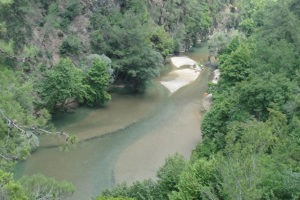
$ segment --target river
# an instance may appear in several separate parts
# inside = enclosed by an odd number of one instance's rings
[[[56,117],[54,123],[58,128],[77,135],[81,141],[77,146],[65,152],[53,144],[61,142],[56,138],[45,137],[41,141],[41,147],[27,160],[18,164],[16,168],[16,176],[27,175],[39,173],[61,180],[71,181],[76,186],[76,191],[71,199],[84,200],[94,197],[105,189],[110,188],[115,184],[125,181],[129,183],[145,178],[155,178],[155,172],[163,164],[166,157],[177,152],[189,158],[192,150],[201,139],[200,126],[203,93],[207,90],[207,84],[211,75],[210,70],[206,69],[202,71],[198,79],[191,84],[179,90],[170,96],[167,90],[159,84],[158,78],[145,95],[113,95],[113,99],[106,107],[98,109],[80,108],[74,113]],[[192,49],[194,51],[183,54],[199,62],[205,62],[208,52],[206,47]]]

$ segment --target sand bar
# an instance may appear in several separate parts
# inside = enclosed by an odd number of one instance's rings
[[[191,59],[187,57],[172,57],[171,60],[172,64],[178,69],[175,70],[170,72],[167,76],[163,77],[160,83],[169,90],[171,94],[172,94],[181,88],[189,84],[197,79],[200,74],[201,69],[194,60]],[[191,67],[182,69],[180,68],[184,66]]]
[[[177,68],[179,68],[183,66],[198,66],[196,61],[193,60],[185,56],[181,56],[183,57],[172,57],[171,60],[172,64]]]
[[[197,71],[193,69],[179,69],[181,70],[176,70],[169,73],[160,83],[169,90],[171,94],[175,92],[179,89],[189,84],[197,79],[200,73],[200,71]],[[167,77],[175,77],[175,78],[171,80],[167,80],[170,79]]]

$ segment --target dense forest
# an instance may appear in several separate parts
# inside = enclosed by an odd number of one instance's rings
[[[299,199],[300,193],[299,155],[300,151],[300,70],[299,66],[300,62],[300,0],[294,0],[136,0],[62,0],[0,0],[0,158],[0,199],[63,199],[74,191],[72,184],[67,182],[61,182],[39,175],[23,177],[19,180],[14,180],[12,171],[16,162],[26,159],[39,145],[39,134],[56,134],[66,138],[67,146],[76,142],[76,138],[64,132],[57,132],[51,123],[51,116],[58,112],[67,112],[74,109],[79,105],[98,107],[103,105],[111,99],[111,93],[121,86],[125,92],[142,93],[152,79],[168,69],[165,67],[166,57],[188,49],[199,42],[208,40],[212,64],[221,70],[221,79],[217,85],[212,84],[208,87],[213,96],[213,102],[210,110],[206,113],[201,125],[203,140],[195,149],[190,160],[186,162],[181,155],[175,155],[166,159],[165,165],[157,172],[157,180],[148,180],[136,182],[132,185],[123,184],[105,192],[96,199],[223,199]]]

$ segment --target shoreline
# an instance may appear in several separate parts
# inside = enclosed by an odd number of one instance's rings
[[[201,70],[201,69],[195,61],[185,56],[181,56],[183,57],[171,57],[171,62],[173,66],[177,69],[170,71],[166,76],[161,79],[160,83],[166,88],[167,88],[171,95],[181,88],[192,83],[193,82],[199,77]],[[185,67],[187,66],[190,68],[182,68]]]
[[[175,107],[177,111],[169,113],[162,117],[163,119],[163,125],[157,126],[125,148],[118,157],[113,172],[114,183],[117,184],[124,183],[131,184],[136,181],[140,181],[150,178],[156,180],[156,174],[160,167],[164,164],[167,157],[176,153],[183,155],[185,159],[189,159],[191,155],[192,151],[202,138],[201,134],[200,125],[199,123],[203,118],[205,110],[203,110],[204,103],[207,99],[204,95],[207,89],[206,83],[210,81],[208,71],[204,71],[203,75],[199,77],[198,81],[192,83],[191,88],[199,87],[199,93],[194,93],[195,89],[191,90],[187,88],[179,93],[173,95],[182,95],[184,92],[186,96],[192,94],[191,100],[182,104],[180,100],[175,102],[171,101],[170,110],[174,110]],[[194,92],[192,93],[188,92],[189,90]],[[200,80],[203,81],[201,86]]]

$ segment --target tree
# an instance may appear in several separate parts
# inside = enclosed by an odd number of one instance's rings
[[[96,197],[95,200],[135,200],[131,198],[117,197],[112,197],[98,196],[100,197]]]
[[[29,199],[26,194],[20,183],[16,182],[13,178],[13,174],[4,172],[5,171],[0,170],[0,199],[3,200],[29,200]]]
[[[173,191],[169,199],[172,200],[188,200],[205,199],[205,197],[209,197],[213,195],[213,184],[216,184],[215,175],[216,168],[214,159],[208,161],[204,159],[199,159],[194,163],[190,163],[187,169],[181,174],[179,182],[177,186],[179,191]]]
[[[229,31],[228,32],[224,31],[220,30],[222,31],[217,31],[215,32],[210,36],[208,41],[209,51],[210,56],[212,56],[217,57],[220,52],[224,51],[233,40],[233,39],[238,38],[240,38],[239,39],[244,37],[243,34],[235,30]]]
[[[71,183],[64,181],[59,182],[52,178],[48,178],[40,174],[35,174],[37,175],[29,176],[23,176],[19,181],[23,188],[29,199],[39,199],[60,200],[67,197],[72,195],[74,191],[74,187]]]
[[[87,73],[86,78],[85,76],[86,92],[86,96],[84,97],[87,104],[91,106],[102,105],[106,102],[110,100],[111,98],[110,94],[108,94],[107,90],[112,78],[110,62],[106,62],[108,61],[103,59],[102,60],[96,59],[93,64],[91,68]]]
[[[1,85],[0,90],[0,165],[0,169],[8,170],[17,159],[23,159],[27,157],[31,150],[35,149],[38,145],[38,140],[36,136],[32,134],[32,127],[40,128],[46,125],[49,119],[49,113],[44,109],[39,110],[34,108],[34,100],[33,83],[30,81],[26,81],[22,78],[21,73],[15,72],[3,66],[0,66],[1,73],[0,74]],[[23,128],[19,128],[21,124]],[[29,132],[24,131],[25,129]]]
[[[92,22],[95,28],[101,27],[101,29],[95,32],[92,44],[95,48],[103,53],[112,59],[112,66],[115,71],[116,79],[121,80],[133,88],[135,92],[140,92],[144,90],[148,81],[157,76],[158,76],[161,68],[163,59],[160,53],[155,50],[150,40],[151,34],[151,23],[142,21],[133,11],[128,11],[122,15],[113,13],[109,16],[110,22],[108,19],[104,20],[100,20],[96,22]],[[98,14],[95,20],[104,15]]]
[[[220,60],[221,63],[219,67],[220,70],[222,75],[221,79],[226,83],[224,84],[234,84],[241,81],[245,79],[249,76],[250,72],[249,71],[251,58],[249,45],[245,44],[242,44],[237,47],[237,49],[232,52],[228,55],[227,54],[226,59],[222,60],[222,56]]]
[[[184,156],[182,156],[178,154],[173,155],[175,156],[169,157],[165,160],[165,164],[158,170],[157,175],[158,180],[157,183],[160,190],[160,193],[164,196],[162,197],[167,198],[171,191],[176,191],[178,190],[177,186],[179,182],[181,173],[184,171],[187,166],[187,164],[183,157]]]
[[[242,108],[247,111],[257,119],[262,120],[266,120],[269,114],[268,107],[279,111],[283,111],[283,106],[288,100],[294,96],[293,92],[297,87],[294,83],[289,81],[289,79],[285,77],[281,74],[272,75],[270,72],[259,77],[253,77],[250,81],[246,81],[242,82],[238,87],[237,85],[236,91],[239,96],[239,100],[238,101]]]
[[[52,112],[57,108],[64,110],[67,102],[66,100],[70,98],[75,98],[79,101],[82,101],[85,94],[85,88],[82,82],[83,77],[81,70],[75,67],[70,59],[66,58],[67,59],[63,59],[51,69],[46,72],[44,77],[41,81],[39,85],[39,96],[41,97],[43,106],[47,107]]]
[[[124,184],[117,185],[117,186],[110,191],[111,190],[105,190],[102,195],[104,196],[101,198],[107,198],[112,197],[125,199],[130,198],[132,198],[136,200],[142,200],[146,199],[153,200],[161,200],[163,199],[158,187],[156,183],[152,180],[145,180],[141,181],[138,181],[129,186],[124,183]]]
[[[186,31],[185,42],[186,40],[186,45],[188,48],[192,45],[198,44],[197,43],[199,38],[203,39],[208,33],[208,29],[210,26],[212,22],[212,20],[209,14],[209,6],[205,1],[193,0],[188,0],[190,1],[185,1],[184,13],[184,17],[183,19]]]
[[[152,34],[151,33],[150,39],[153,44],[155,49],[165,58],[173,52],[174,48],[174,42],[173,40],[164,29],[163,27],[156,27],[158,28],[154,28]]]

